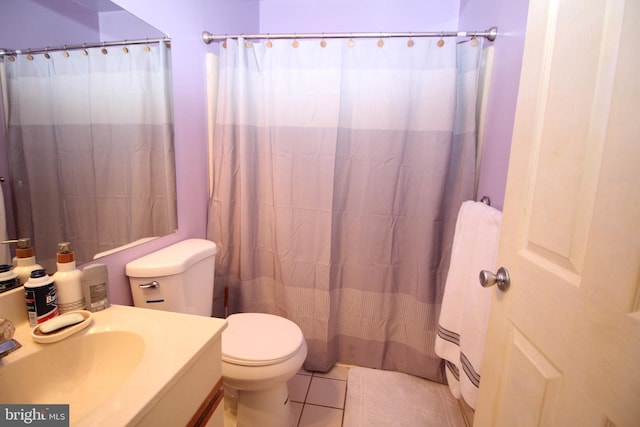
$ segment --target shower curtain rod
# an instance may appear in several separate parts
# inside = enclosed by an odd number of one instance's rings
[[[228,38],[263,39],[319,39],[342,38],[388,38],[399,37],[408,38],[431,37],[483,37],[490,41],[494,41],[498,33],[497,27],[492,27],[485,31],[481,31],[455,32],[451,31],[431,32],[395,32],[348,33],[294,33],[272,34],[258,34],[214,35],[207,31],[202,32],[202,38],[205,44],[209,44],[215,41],[222,41]]]
[[[5,49],[0,48],[0,57],[21,54],[35,54],[58,51],[71,50],[75,50],[98,47],[107,47],[144,44],[166,42],[170,42],[170,37],[166,36],[164,38],[144,39],[140,39],[116,41],[99,42],[78,44],[73,44],[40,48],[18,49],[17,50]]]

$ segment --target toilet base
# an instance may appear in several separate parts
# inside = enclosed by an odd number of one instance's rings
[[[225,386],[225,427],[253,427],[257,426],[266,427],[289,427],[294,425],[287,384],[283,383],[273,388],[260,390],[236,390]]]

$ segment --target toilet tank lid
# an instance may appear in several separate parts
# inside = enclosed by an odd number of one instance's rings
[[[126,275],[129,277],[159,277],[182,273],[188,268],[194,264],[208,257],[214,256],[217,252],[217,247],[215,243],[204,239],[187,239],[134,260],[125,265]]]

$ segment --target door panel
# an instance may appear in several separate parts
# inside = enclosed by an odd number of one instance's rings
[[[640,1],[587,2],[574,0],[531,0],[514,132],[498,262],[510,271],[512,284],[508,292],[494,291],[475,426],[640,426],[640,289],[640,54],[637,47],[637,24],[640,20]]]

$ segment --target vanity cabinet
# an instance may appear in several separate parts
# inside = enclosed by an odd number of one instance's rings
[[[197,427],[203,426],[212,427],[223,427],[223,414],[224,408],[222,378],[221,373],[221,339],[219,334],[212,343],[208,345],[186,370],[182,376],[166,386],[168,390],[157,401],[153,407],[140,421],[136,426],[145,427],[155,427],[163,425]]]

